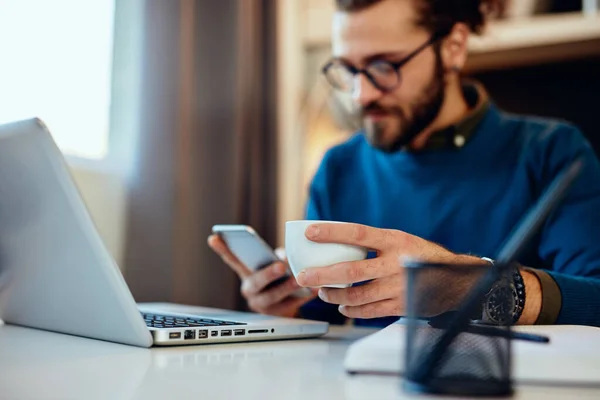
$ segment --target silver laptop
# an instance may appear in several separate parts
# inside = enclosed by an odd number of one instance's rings
[[[329,325],[325,322],[274,317],[258,314],[172,304],[136,304],[117,265],[105,247],[70,174],[67,164],[43,122],[38,119],[30,119],[0,126],[0,317],[5,323],[137,346],[200,344],[314,337],[327,333]]]

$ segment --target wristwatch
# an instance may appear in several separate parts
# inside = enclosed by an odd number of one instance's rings
[[[494,284],[486,294],[482,306],[481,321],[487,324],[498,325],[504,325],[515,324],[521,316],[525,303],[526,297],[524,281],[519,269],[515,267],[509,270],[498,280]],[[483,259],[490,262],[494,268],[494,261],[488,258]]]

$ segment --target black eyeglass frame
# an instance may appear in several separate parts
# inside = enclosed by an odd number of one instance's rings
[[[414,50],[403,59],[396,62],[392,62],[385,60],[377,60],[377,62],[383,62],[388,64],[391,66],[397,77],[395,85],[391,87],[382,87],[368,71],[368,68],[358,68],[352,65],[342,63],[352,74],[354,76],[362,72],[377,89],[383,92],[389,92],[397,88],[401,81],[401,76],[399,70],[406,64],[421,52],[429,46],[448,35],[449,30],[444,30],[432,35],[429,40],[428,40]],[[339,89],[336,85],[331,82],[327,77],[327,73],[330,68],[336,64],[336,60],[331,60],[322,67],[322,72],[326,79],[334,88]]]

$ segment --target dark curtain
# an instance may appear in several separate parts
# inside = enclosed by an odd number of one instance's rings
[[[144,30],[141,118],[136,165],[129,183],[129,205],[125,265],[125,276],[137,301],[166,301],[226,308],[242,307],[237,276],[207,247],[206,240],[214,223],[251,224],[272,246],[276,240],[276,85],[275,0],[147,0],[144,4]]]

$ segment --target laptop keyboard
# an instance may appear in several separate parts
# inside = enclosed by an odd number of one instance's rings
[[[205,327],[218,326],[241,325],[246,325],[246,323],[200,318],[192,318],[176,316],[160,315],[141,313],[148,327],[159,328],[168,328],[191,327]]]

